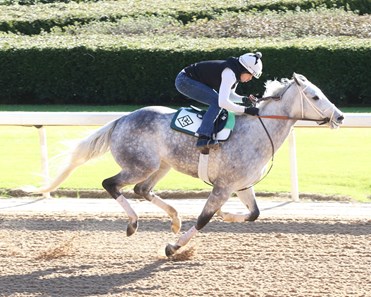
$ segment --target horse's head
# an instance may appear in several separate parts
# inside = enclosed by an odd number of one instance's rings
[[[318,87],[317,87],[309,81],[302,75],[294,73],[293,75],[294,83],[292,87],[296,86],[300,102],[300,108],[299,113],[301,118],[306,119],[318,119],[317,124],[323,124],[327,123],[331,128],[337,128],[341,124],[344,119],[342,112],[332,103],[329,100]]]

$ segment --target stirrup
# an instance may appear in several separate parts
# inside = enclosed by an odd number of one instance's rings
[[[201,135],[198,139],[196,145],[196,146],[199,150],[203,150],[205,148],[213,148],[219,146],[219,144],[218,140],[215,140],[209,137]]]

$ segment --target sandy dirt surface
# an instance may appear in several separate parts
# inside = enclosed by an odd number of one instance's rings
[[[163,215],[147,215],[141,218],[138,232],[130,238],[126,237],[126,218],[121,214],[84,214],[6,213],[0,215],[0,296],[156,296],[349,296],[371,296],[371,219],[339,218],[264,218],[252,223],[226,223],[217,218],[213,219],[178,256],[171,259],[165,258],[164,249],[166,244],[179,238],[170,232],[170,221]],[[194,224],[195,216],[183,217],[183,232]]]

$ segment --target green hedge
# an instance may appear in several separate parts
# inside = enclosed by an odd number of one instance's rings
[[[233,12],[242,13],[254,11],[272,10],[270,11],[306,10],[325,6],[329,8],[339,7],[343,7],[348,10],[360,12],[360,14],[371,13],[371,2],[368,0],[359,0],[355,1],[343,0],[308,0],[254,1],[234,3],[233,1],[223,1],[209,0],[205,3],[199,0],[185,1],[180,2],[168,0],[146,2],[140,1],[112,1],[84,2],[80,3],[72,2],[67,3],[37,4],[32,6],[16,5],[0,6],[0,31],[25,34],[29,35],[36,34],[43,32],[49,32],[55,27],[63,28],[70,25],[77,24],[85,24],[94,21],[107,21],[114,22],[125,17],[151,16],[169,16],[184,24],[192,22],[198,19],[213,19],[226,12]]]
[[[187,12],[195,9],[198,11],[212,10],[221,11],[240,11],[257,10],[261,11],[266,10],[279,10],[284,11],[302,9],[309,9],[321,6],[324,6],[328,8],[341,7],[354,11],[356,10],[363,14],[371,12],[371,4],[369,0],[278,0],[274,1],[270,0],[255,0],[234,2],[226,0],[205,0],[201,1],[197,0],[178,1],[174,0],[156,0],[138,1],[134,2],[130,0],[117,0],[114,2],[122,3],[125,7],[132,6],[141,8],[137,11],[143,10],[143,7],[154,9],[155,13],[159,10],[178,11],[182,11]],[[0,5],[6,6],[15,5],[23,5],[25,6],[41,4],[48,4],[69,3],[73,2],[80,3],[105,2],[100,0],[0,0]]]
[[[293,72],[301,73],[321,88],[330,99],[340,106],[351,105],[371,105],[371,83],[368,74],[371,67],[371,40],[347,38],[301,39],[287,41],[267,40],[249,40],[248,45],[244,39],[184,39],[173,37],[133,37],[121,38],[113,36],[66,37],[50,36],[31,37],[7,36],[0,52],[0,104],[47,104],[165,104],[178,103],[181,98],[174,87],[175,76],[183,67],[193,62],[208,59],[220,59],[239,55],[248,51],[260,50],[263,54],[264,74],[261,79],[248,84],[242,92],[262,94],[264,81],[276,78],[291,77]]]

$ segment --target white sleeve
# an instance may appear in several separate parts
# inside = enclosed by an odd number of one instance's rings
[[[229,98],[231,94],[233,85],[236,81],[236,77],[234,73],[230,68],[227,68],[223,70],[222,74],[222,78],[221,85],[219,90],[219,94],[218,101],[220,107],[226,109],[226,110],[235,112],[240,113],[244,113],[244,111],[245,107],[234,103]]]
[[[229,97],[231,101],[236,102],[242,103],[240,102],[242,102],[242,98],[245,96],[242,96],[236,93],[235,91],[237,87],[237,85],[235,88],[231,90],[230,97]]]

